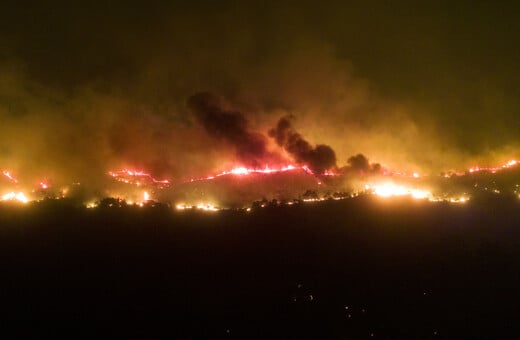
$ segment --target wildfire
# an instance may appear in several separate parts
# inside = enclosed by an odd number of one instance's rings
[[[11,192],[2,196],[0,200],[3,201],[17,201],[23,203],[27,203],[30,201],[29,200],[23,192],[17,192],[19,193]]]
[[[331,170],[327,170],[321,175],[326,176],[337,176],[338,174]],[[310,169],[309,170],[310,172]]]
[[[12,175],[9,171],[5,171],[5,169],[2,173],[8,180],[14,183],[18,183],[18,180],[12,176]]]
[[[484,167],[476,166],[472,167],[468,170],[470,174],[471,173],[475,173],[484,171],[485,172],[495,173],[501,170],[502,170],[517,166],[519,162],[516,160],[510,160],[505,164],[501,166],[495,167]]]
[[[433,197],[432,193],[426,190],[411,188],[401,185],[397,185],[390,183],[385,184],[377,185],[372,186],[368,185],[365,186],[366,190],[370,190],[374,194],[378,196],[386,198],[390,197],[399,196],[409,196],[416,199],[432,199]]]
[[[290,165],[279,168],[272,168],[267,165],[264,169],[240,167],[236,167],[228,171],[224,171],[220,173],[213,175],[201,178],[193,178],[188,181],[190,182],[214,179],[218,177],[229,175],[233,175],[242,176],[257,173],[264,174],[268,174],[277,173],[296,170],[300,168],[291,165]]]
[[[161,180],[154,178],[151,174],[138,170],[134,170],[125,169],[117,171],[109,171],[108,174],[116,180],[124,183],[140,185],[150,183],[162,185],[170,185],[170,181],[166,179]]]
[[[274,167],[266,166],[263,168],[258,168],[236,167],[230,170],[221,172],[217,174],[205,177],[199,178],[193,178],[187,181],[188,182],[202,181],[207,180],[211,180],[223,176],[229,175],[244,176],[252,174],[270,174],[281,173],[300,170],[305,172],[311,175],[315,175],[311,169],[306,166],[302,166],[288,165],[286,166],[278,167]],[[331,170],[327,170],[320,176],[337,176],[337,174]]]
[[[469,188],[463,193],[453,195],[440,192],[434,193],[422,187],[424,177],[432,178],[427,174],[420,174],[416,172],[397,171],[384,169],[378,174],[388,178],[381,183],[368,182],[365,186],[365,190],[357,193],[369,193],[383,198],[400,197],[409,197],[420,200],[439,201],[455,203],[466,203],[477,189]],[[258,168],[239,166],[206,177],[194,178],[184,181],[179,181],[179,184],[198,181],[211,180],[224,176],[236,176],[265,175],[292,172],[297,172],[312,175],[317,184],[327,183],[325,190],[334,190],[333,186],[341,182],[339,181],[324,182],[325,176],[342,176],[333,170],[327,170],[320,174],[315,173],[307,166],[288,164],[277,166],[268,165]],[[147,191],[139,191],[132,194],[126,193],[120,197],[129,198],[136,203],[126,202],[131,205],[142,206],[153,204],[151,190],[163,189],[172,185],[169,179],[157,179],[151,173],[144,170],[138,170],[126,168],[118,171],[109,171],[108,175],[116,181],[144,187]],[[0,197],[0,201],[16,201],[26,203],[32,200],[38,200],[38,195],[42,196],[41,190],[45,190],[45,195],[52,194],[46,191],[52,187],[46,179],[35,181],[36,186],[30,190],[36,196],[29,199],[22,190],[30,189],[23,187],[10,171],[4,169],[0,175],[10,182],[16,184],[17,191],[9,192]],[[450,177],[454,174],[464,176],[482,172],[493,174],[506,169],[514,168],[520,166],[520,161],[513,159],[502,165],[498,166],[474,166],[465,171],[453,172],[443,177]],[[221,209],[211,203],[199,203],[193,202],[189,204],[177,204],[177,210],[193,209],[207,211],[216,211]],[[300,201],[304,202],[314,202],[331,198],[326,195],[320,198],[320,193],[314,197],[306,197]],[[62,189],[57,199],[65,196],[67,189]],[[501,194],[502,188],[492,188],[494,193]],[[87,207],[93,207],[97,204],[88,202]],[[366,181],[378,181],[369,177]],[[518,195],[519,190],[515,189],[514,193]],[[436,186],[430,182],[429,186]],[[349,196],[357,194],[352,192]]]
[[[469,200],[469,199],[465,197],[461,197],[459,198],[451,198],[450,197],[449,202],[454,203],[464,203]]]
[[[385,183],[387,184],[373,185],[366,185],[365,188],[366,190],[375,195],[383,198],[400,197],[409,197],[420,200],[427,200],[433,202],[465,203],[469,200],[468,196],[453,197],[443,196],[437,196],[433,195],[430,191],[422,189],[415,188],[411,188],[403,185],[398,185],[391,183]]]
[[[214,205],[215,204],[207,203],[200,203],[195,206],[187,205],[183,203],[181,203],[176,205],[176,209],[178,210],[182,210],[195,209],[203,211],[208,211],[212,212],[214,211],[218,211],[221,210]]]
[[[92,201],[93,202],[88,202],[85,204],[86,208],[91,209],[96,208],[98,206],[98,202]]]

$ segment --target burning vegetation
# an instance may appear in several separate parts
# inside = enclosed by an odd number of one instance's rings
[[[106,174],[118,185],[108,189],[107,197],[93,197],[83,203],[88,208],[102,207],[153,206],[166,204],[180,210],[216,211],[228,208],[258,208],[283,204],[291,205],[300,203],[344,199],[364,195],[372,195],[386,199],[400,197],[437,202],[465,203],[473,197],[480,197],[484,194],[495,195],[501,194],[520,195],[518,162],[513,160],[496,167],[473,167],[459,175],[420,176],[416,173],[408,174],[404,172],[386,170],[378,164],[372,164],[362,155],[351,157],[348,165],[335,172],[325,172],[319,175],[306,166],[292,165],[258,168],[238,167],[209,176],[176,181],[165,179],[157,179],[146,171],[125,169],[117,171],[110,171]],[[41,182],[29,191],[23,190],[24,185],[17,180],[10,171],[4,170],[3,188],[11,188],[0,195],[0,201],[14,201],[22,203],[36,202],[46,199],[62,199],[68,197],[68,187],[61,188],[56,195],[47,182]],[[236,190],[243,199],[225,201],[225,190],[231,191]]]
[[[342,199],[365,194],[378,196],[383,198],[406,197],[422,200],[462,203],[477,195],[484,193],[519,195],[518,163],[515,159],[499,166],[474,166],[465,171],[452,171],[434,175],[392,169],[371,161],[361,153],[349,157],[345,165],[339,167],[335,149],[328,145],[310,143],[295,127],[295,115],[282,115],[273,127],[264,131],[253,128],[242,111],[234,108],[222,98],[208,92],[200,92],[189,97],[186,106],[196,127],[200,128],[210,140],[224,144],[232,150],[232,158],[227,162],[237,166],[208,175],[168,178],[162,170],[160,177],[151,168],[127,167],[119,170],[105,169],[105,175],[94,181],[99,186],[94,190],[88,190],[92,181],[83,183],[81,179],[69,183],[47,174],[38,179],[29,180],[11,169],[2,170],[0,178],[0,201],[14,201],[25,203],[47,199],[73,198],[90,208],[99,206],[114,207],[133,205],[141,207],[163,202],[182,210],[193,209],[208,211],[215,211],[223,208],[250,207],[252,202],[264,202],[255,206],[266,206],[266,202],[288,204],[334,199]]]

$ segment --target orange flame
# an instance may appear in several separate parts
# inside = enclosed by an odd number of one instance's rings
[[[19,193],[11,192],[1,196],[0,200],[3,201],[17,201],[22,203],[26,203],[30,201],[29,200],[23,192],[17,192]]]
[[[156,184],[169,185],[170,181],[165,179],[163,180],[159,180],[155,178],[150,174],[139,170],[134,170],[125,169],[117,171],[109,171],[108,174],[116,180],[124,183],[142,185],[142,180],[150,182]]]
[[[14,183],[18,183],[18,180],[12,176],[10,172],[5,170],[2,172],[5,177],[9,180]]]
[[[189,182],[193,182],[197,181],[210,180],[214,179],[218,177],[229,175],[244,176],[252,174],[270,174],[281,173],[291,171],[301,170],[311,175],[315,175],[309,167],[305,166],[286,165],[281,167],[274,167],[266,166],[263,168],[249,168],[241,166],[233,168],[230,170],[221,172],[221,173],[200,178],[192,178],[187,181]],[[324,176],[338,176],[335,172],[329,170],[320,175]]]
[[[516,160],[511,160],[507,162],[507,163],[500,166],[492,167],[485,167],[475,166],[468,169],[469,173],[486,172],[495,173],[501,170],[508,169],[516,166],[520,163]]]

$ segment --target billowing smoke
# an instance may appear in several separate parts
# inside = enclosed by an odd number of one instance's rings
[[[336,166],[336,156],[334,150],[327,145],[319,144],[314,147],[308,142],[297,132],[293,129],[290,119],[292,117],[283,117],[278,121],[277,126],[269,131],[269,136],[273,137],[278,145],[285,149],[295,160],[297,162],[309,166],[315,173],[320,174],[326,170]]]
[[[247,165],[254,166],[261,166],[267,161],[279,160],[279,156],[268,151],[267,146],[267,138],[262,134],[250,130],[247,120],[240,111],[225,110],[219,97],[207,92],[201,92],[193,95],[187,101],[188,108],[193,112],[198,123],[202,125],[209,135],[227,142],[235,148],[236,154],[240,161]]]
[[[378,163],[370,163],[367,157],[362,154],[357,154],[357,155],[349,157],[347,166],[341,168],[341,172],[345,174],[355,174],[359,175],[376,174],[381,171],[381,165]]]

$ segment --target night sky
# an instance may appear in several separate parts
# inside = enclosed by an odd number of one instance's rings
[[[245,156],[232,142],[253,135],[262,148],[263,156],[293,160],[295,156],[276,143],[268,133],[282,117],[290,117],[295,132],[312,148],[319,144],[334,149],[337,166],[345,165],[350,156],[361,153],[373,161],[392,167],[431,172],[467,167],[473,162],[501,161],[518,156],[520,124],[520,49],[517,38],[520,27],[520,10],[504,4],[440,1],[426,3],[378,1],[298,1],[292,2],[198,1],[82,3],[54,1],[29,5],[4,0],[0,6],[0,165],[22,176],[43,176],[68,180],[85,179],[94,183],[109,170],[126,166],[141,167],[170,178],[206,173],[243,163]],[[244,130],[232,138],[210,131],[187,101],[204,92],[219,102],[218,113],[237,118]]]

